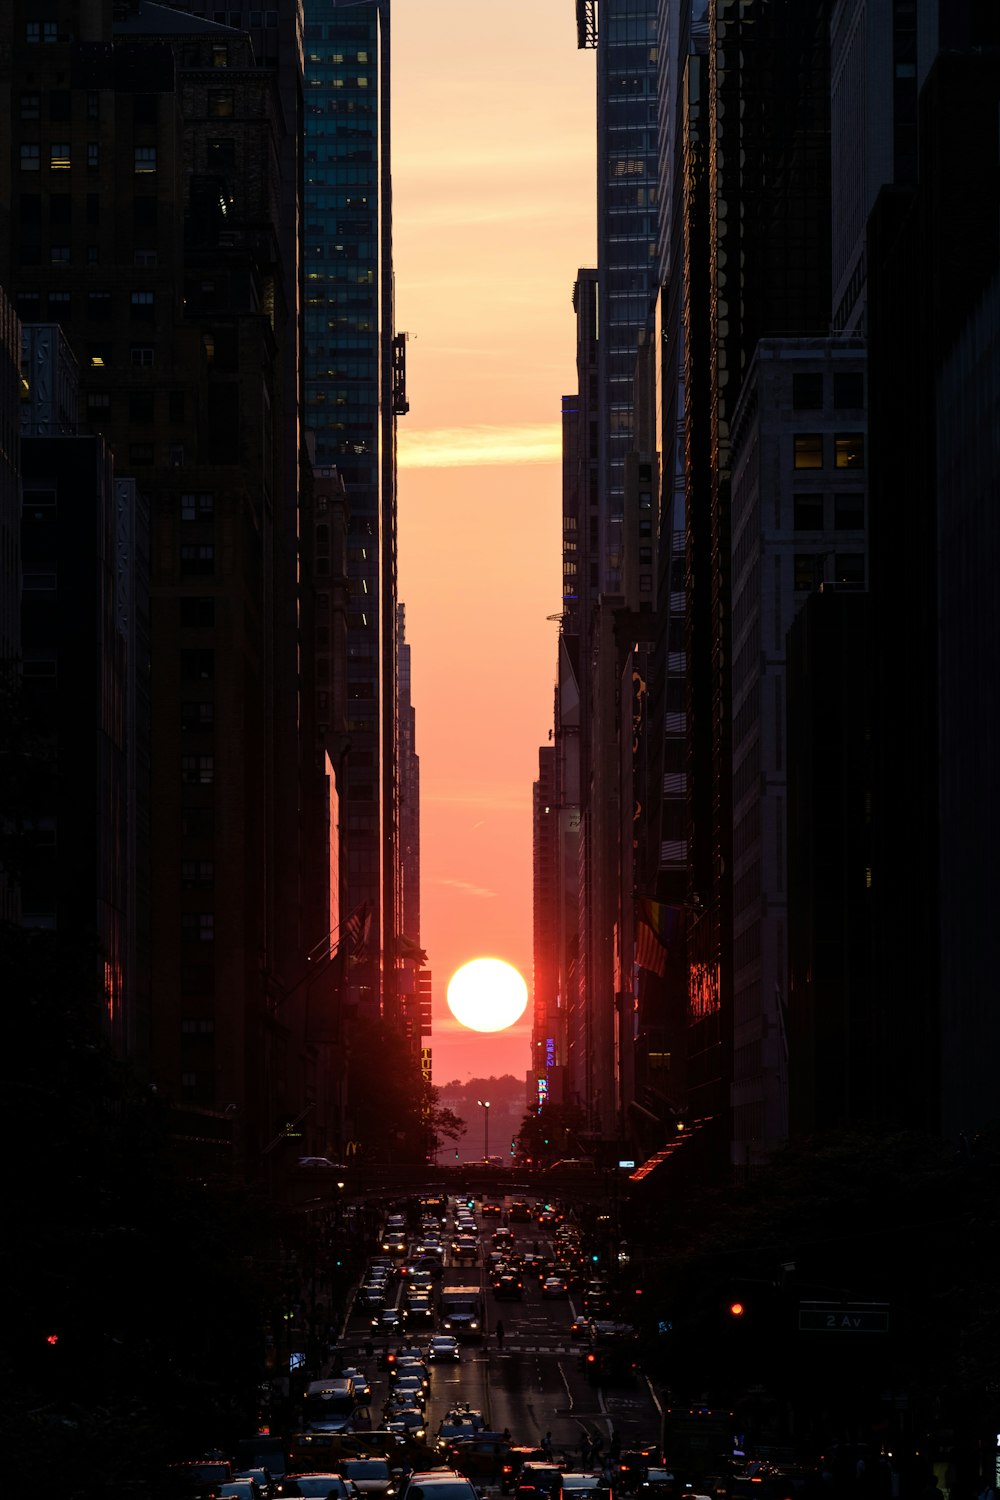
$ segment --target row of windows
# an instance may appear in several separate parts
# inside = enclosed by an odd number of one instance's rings
[[[823,410],[824,398],[826,379],[822,372],[803,372],[792,375],[792,402],[794,410]],[[864,376],[862,372],[834,372],[832,391],[834,409],[860,409],[864,407]]]
[[[793,526],[796,531],[825,530],[827,497],[820,493],[812,494],[797,494],[793,496]],[[834,494],[833,499],[833,528],[837,530],[863,530],[865,523],[865,498],[863,493],[857,492],[848,494]]]
[[[47,160],[50,171],[69,171],[72,166],[72,144],[68,142],[50,142],[47,151]],[[157,173],[158,160],[156,147],[143,146],[133,148],[133,171],[135,175],[148,175]],[[41,170],[43,146],[35,141],[20,144],[20,169],[24,172],[36,172]],[[100,143],[89,141],[86,145],[86,165],[88,171],[97,171],[100,166]]]
[[[862,431],[833,435],[834,453],[834,467],[838,469],[863,469],[865,462],[865,436]],[[824,446],[827,435],[820,433],[800,433],[793,436],[794,469],[824,469]]]
[[[793,568],[794,588],[797,592],[812,591],[822,582],[827,581],[825,564],[829,554],[795,554]],[[854,587],[863,587],[865,582],[865,557],[863,553],[833,554],[833,582]]]

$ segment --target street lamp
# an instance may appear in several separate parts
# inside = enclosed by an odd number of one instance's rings
[[[476,1103],[484,1109],[485,1130],[484,1149],[484,1160],[488,1160],[489,1156],[489,1112],[491,1105],[490,1101],[484,1101],[480,1099]]]

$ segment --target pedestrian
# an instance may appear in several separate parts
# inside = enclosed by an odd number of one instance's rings
[[[540,1445],[545,1454],[547,1459],[551,1459],[553,1455],[553,1447],[551,1430],[548,1429]]]
[[[498,1349],[502,1351],[504,1342],[505,1333],[504,1324],[499,1318],[496,1324],[495,1331],[497,1341]]]

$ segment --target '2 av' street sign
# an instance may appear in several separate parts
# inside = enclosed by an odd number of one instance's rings
[[[888,1332],[889,1310],[887,1305],[800,1304],[798,1324],[799,1331],[816,1331],[846,1333]]]

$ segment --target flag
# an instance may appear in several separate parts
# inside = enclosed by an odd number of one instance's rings
[[[368,956],[367,949],[372,927],[372,914],[370,904],[366,899],[347,918],[343,925],[343,945],[352,963],[361,963],[366,961]]]
[[[662,903],[641,896],[638,902],[638,915],[651,929],[658,941],[667,948],[680,932],[683,916],[683,907],[679,905]]]
[[[409,960],[415,960],[418,966],[423,966],[427,964],[428,959],[426,951],[422,949],[416,941],[400,933],[397,938],[396,951],[399,958]]]
[[[635,961],[639,966],[656,973],[661,979],[665,974],[668,953],[652,929],[644,919],[640,918],[636,925],[636,948]]]

